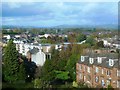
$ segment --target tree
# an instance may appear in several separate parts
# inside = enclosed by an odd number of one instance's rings
[[[20,80],[25,81],[26,75],[25,67],[24,62],[21,62],[20,64],[19,59],[22,59],[24,61],[17,51],[14,42],[13,44],[13,40],[10,40],[5,48],[4,52],[2,53],[4,53],[3,60],[3,64],[4,62],[3,67],[3,73],[5,81],[10,82],[10,83],[13,82],[14,83],[16,81]]]
[[[68,35],[68,42],[72,43],[76,42],[76,33],[72,33]]]
[[[42,79],[38,79],[38,78],[34,80],[34,88],[42,88],[43,84],[41,80]]]
[[[77,88],[78,86],[77,82],[73,81],[73,85],[72,86]]]
[[[91,36],[89,36],[86,40],[85,44],[86,43],[87,43],[91,45],[91,46],[95,45],[95,41],[93,37]]]
[[[51,60],[46,60],[44,66],[42,68],[42,74],[43,76],[52,71],[52,65]]]
[[[104,42],[102,41],[100,41],[96,43],[95,47],[98,48],[104,48]]]
[[[54,72],[58,75],[56,75],[56,79],[67,80],[69,79],[69,75],[68,77],[69,72],[61,71],[56,71]]]
[[[35,77],[35,78],[39,78],[41,74],[41,70],[42,68],[43,67],[39,66],[36,68]]]
[[[68,38],[66,37],[64,37],[63,41],[66,42],[68,42]]]
[[[46,33],[44,32],[39,32],[40,35],[44,35]]]
[[[3,70],[5,81],[12,82],[19,80],[18,79],[19,66],[18,57],[18,52],[16,50],[15,43],[14,45],[13,40],[10,40],[7,45],[5,49],[5,52],[3,57],[4,67],[4,72]]]
[[[78,88],[89,88],[87,84],[84,83],[86,82],[81,82],[79,83],[78,84]]]
[[[26,78],[26,74],[24,62],[23,64],[22,62],[19,66],[19,73],[18,74],[19,80],[25,80]]]
[[[78,56],[74,54],[72,55],[71,55],[67,63],[65,69],[66,67],[66,71],[68,71],[70,75],[70,78],[73,80],[77,79],[76,78],[76,70],[75,65],[78,59]]]
[[[114,88],[110,85],[108,85],[107,88],[107,90],[114,90]]]
[[[86,35],[82,34],[79,34],[77,37],[77,42],[82,42],[80,41],[86,40]]]
[[[55,50],[55,47],[53,46],[50,51],[52,56],[51,60],[46,60],[41,72],[42,73],[40,77],[43,82],[47,84],[44,85],[53,85],[57,83],[58,84],[59,84],[68,83],[66,82],[71,83],[73,81],[75,81],[76,77],[76,62],[78,61],[79,57],[82,52],[83,48],[87,48],[86,47],[85,45],[80,45],[75,44],[71,45],[68,45],[68,47],[64,49],[64,47],[61,51]],[[69,84],[65,84],[67,85]]]

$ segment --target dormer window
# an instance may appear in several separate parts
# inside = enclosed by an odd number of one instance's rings
[[[81,62],[84,62],[87,58],[88,60],[88,56],[81,56]]]
[[[109,59],[109,66],[113,66],[114,64],[114,60],[113,59]]]
[[[102,62],[102,58],[101,57],[97,57],[97,60],[100,65]]]
[[[85,58],[84,56],[81,56],[81,61],[84,62]]]
[[[92,64],[94,63],[94,58],[89,58],[89,63]]]

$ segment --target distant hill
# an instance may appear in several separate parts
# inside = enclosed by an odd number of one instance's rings
[[[83,26],[79,25],[60,25],[58,26],[53,27],[55,28],[81,28]]]
[[[118,26],[114,24],[111,24],[107,25],[61,25],[52,27],[48,27],[34,26],[19,26],[7,25],[3,25],[2,28],[6,29],[10,28],[8,29],[21,28],[100,28],[109,29],[113,30],[111,29],[116,29],[117,31],[118,27]]]
[[[18,28],[22,28],[22,26],[18,26],[8,25],[3,25],[2,28],[5,29],[11,29]]]
[[[110,25],[61,25],[53,27],[55,28],[98,28],[111,29],[117,29],[119,27],[116,25],[112,24]]]

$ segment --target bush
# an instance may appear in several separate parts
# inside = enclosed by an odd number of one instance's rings
[[[89,88],[87,84],[84,83],[86,82],[81,82],[79,83],[78,84],[78,88]]]
[[[42,86],[42,81],[39,79],[35,79],[34,82],[34,88],[41,88]]]

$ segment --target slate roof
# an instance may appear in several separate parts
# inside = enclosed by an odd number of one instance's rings
[[[105,67],[105,68],[113,68],[114,67],[114,68],[118,68],[119,66],[118,66],[118,61],[120,60],[118,59],[118,54],[117,53],[108,53],[108,54],[87,53],[85,56],[88,56],[88,58],[85,59],[85,61],[83,62],[81,60],[78,61],[78,63],[87,65],[88,66],[96,65],[96,66]],[[109,66],[109,59],[116,59],[116,60],[114,61],[114,65],[113,66]],[[98,63],[98,61],[97,61],[97,57],[107,57],[102,59],[102,63],[100,64],[100,63]],[[94,61],[93,64],[91,64],[89,63],[89,58],[91,57],[91,58],[94,58]],[[84,55],[83,56],[84,56]],[[118,60],[117,59],[118,59]]]
[[[31,54],[35,54],[39,52],[39,49],[38,48],[34,48],[29,51]]]
[[[113,40],[112,43],[115,44],[120,44],[120,40]]]

